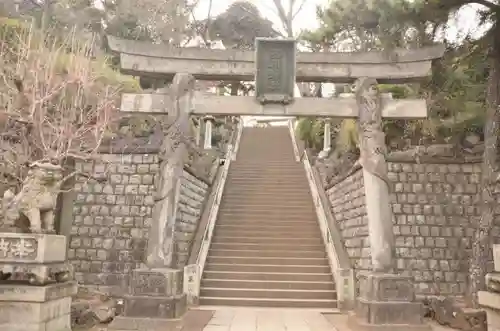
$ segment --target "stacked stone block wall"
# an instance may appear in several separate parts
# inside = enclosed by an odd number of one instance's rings
[[[76,279],[81,283],[95,286],[107,292],[118,295],[126,290],[130,273],[134,269],[138,267],[145,251],[149,227],[151,226],[154,201],[154,183],[159,167],[157,155],[149,154],[124,155],[119,154],[101,154],[103,162],[81,163],[77,164],[77,170],[105,179],[101,182],[80,178],[75,185],[76,196],[73,213],[73,223],[68,254],[74,267]]]
[[[480,166],[476,164],[424,164],[389,162],[389,177],[392,183],[392,191],[391,198],[394,215],[394,229],[396,245],[397,271],[403,274],[411,274],[415,279],[417,294],[424,295],[444,295],[461,296],[466,294],[468,270],[468,264],[474,231],[473,226],[480,216],[479,203]],[[358,201],[361,196],[364,200],[364,189],[362,179],[362,172],[358,170],[326,191],[330,199],[335,220],[339,222],[345,246],[357,271],[369,269],[370,252],[367,238],[366,215],[364,208],[364,201]]]
[[[409,273],[414,276],[418,293],[425,295],[465,295],[474,228],[480,217],[479,202],[480,166],[476,164],[427,164],[389,163],[390,179],[394,183],[392,200],[395,219],[394,230],[396,242],[397,270],[404,274]]]
[[[207,196],[210,193],[209,186],[206,182],[199,179],[190,172],[185,170],[181,186],[180,200],[178,205],[176,227],[175,233],[176,255],[176,261],[179,268],[185,266],[188,259],[193,238],[196,232]]]
[[[334,221],[338,223],[346,250],[351,260],[352,266],[357,270],[367,270],[371,267],[370,250],[370,246],[368,238],[368,222],[365,204],[365,196],[362,171],[359,169],[342,180],[338,181],[334,186],[327,191],[327,196],[330,200]]]
[[[122,296],[126,291],[132,270],[139,267],[144,257],[153,214],[155,185],[159,175],[159,159],[157,153],[151,154],[101,154],[103,162],[83,163],[77,164],[77,170],[103,180],[99,181],[77,178],[73,211],[73,220],[68,251],[69,258],[74,267],[76,279],[82,284],[93,287],[116,296]],[[177,211],[176,238],[178,242],[176,249],[176,257],[180,264],[184,263],[193,233],[196,229],[209,187],[205,182],[198,179],[190,172],[185,171],[181,184],[181,194]]]

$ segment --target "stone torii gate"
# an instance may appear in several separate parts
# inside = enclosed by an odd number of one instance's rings
[[[414,99],[395,100],[382,96],[377,87],[378,83],[403,83],[416,81],[430,74],[432,60],[442,57],[445,48],[440,45],[416,50],[396,50],[390,56],[381,52],[351,53],[297,53],[295,40],[260,39],[256,41],[256,52],[233,50],[212,50],[193,48],[178,49],[141,42],[121,40],[109,37],[110,48],[119,54],[122,73],[164,80],[173,80],[169,94],[123,94],[121,111],[126,112],[154,114],[168,114],[175,122],[165,139],[166,152],[161,165],[163,179],[158,184],[155,213],[147,248],[146,268],[140,272],[156,279],[181,282],[180,271],[172,271],[172,243],[182,164],[180,157],[186,150],[189,115],[237,115],[301,116],[359,118],[361,162],[363,169],[372,263],[373,267],[371,273],[360,275],[360,293],[351,322],[371,329],[404,326],[420,330],[429,329],[423,324],[420,304],[415,301],[412,279],[395,274],[395,254],[392,211],[389,199],[389,181],[387,176],[386,149],[382,127],[382,118],[403,119],[425,118],[427,114],[426,100]],[[355,97],[334,99],[312,98],[294,98],[295,82],[319,82],[350,83],[354,81]],[[256,82],[256,97],[207,95],[194,91],[196,80],[244,80]],[[165,292],[166,284],[162,287],[140,292],[158,298],[159,292]],[[128,309],[126,304],[125,313],[134,316],[134,309]],[[174,299],[171,304],[175,308],[180,301]]]

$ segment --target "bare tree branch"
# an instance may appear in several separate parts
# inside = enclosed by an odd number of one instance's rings
[[[293,35],[293,30],[291,22],[289,20],[287,13],[284,8],[280,0],[273,0],[273,2],[277,11],[277,13],[280,19],[280,21],[287,35],[287,37],[292,37]]]

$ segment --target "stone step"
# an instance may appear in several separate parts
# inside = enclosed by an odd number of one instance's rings
[[[336,309],[336,297],[335,286],[318,224],[314,205],[302,162],[296,162],[288,128],[244,129],[236,161],[232,162],[222,200],[201,283],[200,304],[216,305]]]
[[[281,231],[288,228],[309,230],[316,229],[318,228],[317,222],[312,217],[307,220],[305,218],[302,220],[298,219],[293,221],[291,221],[285,218],[271,218],[267,217],[263,218],[258,218],[252,217],[244,218],[240,217],[231,218],[227,217],[217,219],[216,226],[227,226],[240,227],[252,229],[260,228],[265,227],[269,227],[271,231]]]
[[[278,186],[269,184],[263,185],[242,184],[236,185],[228,181],[225,187],[224,194],[228,195],[233,194],[245,194],[261,192],[265,192],[268,194],[282,195],[286,194],[299,197],[310,197],[309,190],[309,186],[304,187],[304,185],[280,185]]]
[[[296,290],[312,290],[331,291],[335,291],[335,286],[333,281],[326,282],[302,281],[286,281],[254,280],[242,280],[220,279],[203,279],[201,283],[201,287],[208,288],[231,288],[254,289],[273,289]]]
[[[298,243],[294,242],[290,243],[278,243],[274,242],[258,243],[252,243],[230,242],[222,242],[212,241],[211,245],[211,249],[245,250],[257,250],[280,251],[316,251],[316,250],[324,252],[325,250],[323,243],[319,241],[313,244]]]
[[[218,256],[209,256],[206,263],[221,264],[230,264],[245,265],[249,264],[254,265],[273,265],[280,266],[289,265],[312,266],[317,266],[328,265],[328,261],[325,257],[321,258],[308,258],[286,257],[256,257]]]
[[[303,166],[300,162],[295,161],[295,154],[291,153],[287,155],[276,155],[276,153],[272,151],[265,153],[260,152],[257,150],[253,151],[249,151],[244,153],[238,153],[235,161],[248,164],[250,166],[259,164],[262,169],[267,169],[266,162],[268,162],[271,168],[280,165],[287,168],[298,168],[298,165]]]
[[[250,230],[246,229],[228,230],[217,227],[214,232],[214,236],[230,237],[234,237],[243,236],[252,238],[257,237],[257,238],[264,237],[272,233],[272,237],[283,238],[287,238],[293,236],[303,238],[321,238],[321,233],[319,229],[315,228],[307,228],[306,230],[289,232],[283,231],[277,231],[271,227],[261,228],[257,229],[255,228]]]
[[[229,183],[242,184],[267,184],[268,181],[272,181],[272,184],[280,185],[284,184],[291,185],[289,184],[299,185],[305,185],[305,188],[309,186],[308,180],[302,175],[294,175],[290,176],[269,174],[263,173],[255,173],[251,174],[247,173],[248,174],[234,174],[228,175],[227,179]]]
[[[223,195],[222,200],[228,199],[233,200],[239,197],[243,201],[255,199],[257,200],[262,199],[268,201],[271,199],[276,199],[276,201],[283,201],[284,199],[287,201],[309,201],[313,202],[311,195],[307,192],[284,190],[268,189],[264,191],[256,188],[235,188],[230,185],[225,187]]]
[[[238,155],[235,161],[231,163],[230,171],[233,169],[239,171],[252,171],[261,169],[262,170],[271,171],[282,170],[284,173],[288,170],[293,170],[297,171],[301,170],[304,171],[303,164],[299,162],[287,160],[271,160],[267,159],[257,160],[246,159]]]
[[[217,243],[225,242],[226,243],[237,243],[242,244],[246,243],[263,244],[267,244],[272,243],[276,244],[281,243],[281,244],[302,245],[307,244],[311,245],[318,244],[322,244],[322,239],[318,237],[318,238],[291,237],[286,238],[273,236],[273,234],[269,234],[268,236],[264,237],[239,237],[233,236],[229,237],[217,235],[213,235],[212,242]]]
[[[203,279],[207,280],[210,279],[235,280],[248,281],[275,281],[290,282],[294,281],[299,282],[333,282],[333,278],[329,271],[328,273],[299,273],[271,272],[253,272],[231,271],[216,271],[204,270]]]
[[[258,203],[259,202],[266,202],[271,199],[275,199],[275,201],[288,201],[299,202],[305,200],[310,200],[312,204],[312,199],[310,195],[305,193],[297,194],[297,192],[284,192],[281,194],[277,194],[273,192],[266,192],[254,190],[245,192],[229,194],[224,194],[222,200],[225,201],[246,201]]]
[[[305,190],[305,192],[309,192],[309,186],[308,182],[304,179],[294,180],[285,180],[277,178],[267,177],[258,179],[238,178],[239,179],[232,178],[228,178],[227,187],[248,188],[246,187],[255,188],[260,188],[263,190],[269,188],[273,190],[281,190],[285,189],[290,190]]]
[[[249,163],[252,161],[242,159],[238,159],[231,162],[246,162],[246,164],[235,164],[231,163],[229,174],[233,171],[237,174],[244,173],[256,174],[264,171],[269,174],[278,173],[278,175],[281,175],[290,173],[290,175],[304,176],[304,169],[301,163],[295,163],[287,162],[286,164],[282,163],[280,164],[276,163],[275,165],[271,164],[266,164],[266,159],[264,159],[259,163]]]
[[[288,167],[288,169],[285,173],[282,168],[277,168],[258,167],[252,168],[245,165],[236,165],[231,163],[230,169],[228,175],[254,175],[259,174],[288,176],[289,177],[300,176],[305,177],[305,172],[302,164],[297,164],[299,165],[293,167]]]
[[[269,209],[257,209],[254,211],[250,210],[234,209],[230,210],[226,208],[221,208],[218,220],[223,222],[227,220],[242,222],[242,223],[251,222],[265,221],[269,224],[285,224],[289,222],[313,223],[316,218],[312,211],[296,210],[284,211],[280,211],[281,215]]]
[[[308,197],[304,198],[295,197],[295,199],[290,199],[280,198],[280,196],[269,196],[269,199],[260,198],[253,196],[250,199],[247,195],[247,198],[241,197],[238,199],[233,198],[230,196],[223,197],[221,204],[226,205],[233,206],[254,207],[272,207],[272,206],[276,207],[285,208],[289,206],[297,208],[308,208],[313,209],[315,208],[312,199]]]
[[[334,300],[336,299],[336,295],[335,291],[329,290],[298,290],[276,289],[258,289],[246,288],[242,289],[238,288],[206,288],[202,287],[200,290],[200,296],[205,297],[220,297],[231,298],[235,297],[254,298],[286,299],[293,299]]]
[[[224,195],[221,202],[221,207],[235,207],[231,209],[242,209],[246,210],[261,209],[266,209],[271,208],[275,210],[274,214],[278,214],[284,212],[288,206],[296,211],[302,210],[306,210],[311,213],[316,215],[314,203],[310,197],[303,197],[299,202],[297,196],[295,200],[296,204],[289,201],[283,201],[279,199],[273,200],[274,198],[270,196],[266,203],[261,204],[257,203],[246,203],[247,199],[242,199],[238,201],[233,200],[233,201],[226,202]],[[295,205],[298,203],[300,205]],[[248,201],[252,201],[251,199]]]
[[[313,266],[309,265],[274,265],[252,264],[246,264],[242,265],[236,264],[221,264],[209,263],[204,267],[209,271],[222,271],[245,272],[267,272],[290,273],[326,273],[330,272],[330,267],[327,265],[317,265]]]
[[[228,179],[253,181],[256,181],[268,179],[274,179],[278,181],[286,181],[299,182],[303,184],[309,184],[303,173],[281,174],[275,174],[267,172],[260,172],[257,170],[255,171],[244,171],[246,172],[241,171],[236,173],[232,173],[228,174]]]
[[[219,212],[221,215],[238,215],[241,217],[248,216],[252,216],[256,219],[264,218],[268,219],[273,216],[291,217],[300,218],[311,218],[315,216],[315,211],[308,208],[291,208],[284,210],[278,209],[271,207],[257,207],[253,208],[250,206],[243,207],[239,207],[221,206]]]
[[[282,135],[272,135],[264,134],[258,136],[252,135],[246,136],[246,137],[242,135],[242,139],[240,141],[240,146],[248,147],[253,146],[261,147],[262,150],[266,150],[273,149],[277,151],[282,151],[290,149],[294,150],[289,138]]]
[[[237,202],[241,204],[246,203],[248,200],[251,204],[262,203],[266,202],[267,205],[276,203],[277,202],[287,202],[290,204],[295,204],[301,202],[313,205],[313,201],[311,197],[307,192],[279,190],[274,189],[268,189],[259,196],[258,189],[253,189],[241,188],[238,190],[230,185],[225,190],[222,199],[223,202],[227,201],[236,203]]]
[[[257,142],[251,143],[243,142],[242,145],[240,141],[240,147],[239,152],[243,155],[256,156],[269,155],[273,159],[281,159],[284,157],[293,157],[294,154],[293,147],[285,148],[279,146],[281,145],[276,145],[272,144]]]
[[[306,203],[297,205],[289,204],[279,204],[270,202],[270,204],[263,205],[255,204],[256,205],[245,204],[243,201],[239,204],[230,204],[222,202],[219,209],[219,213],[231,212],[246,213],[250,213],[256,216],[262,215],[262,213],[268,213],[271,215],[286,215],[290,214],[309,215],[315,215],[316,211],[313,204],[311,202],[310,204]]]
[[[240,162],[234,166],[237,166],[245,162],[247,167],[256,167],[253,165],[259,165],[259,168],[264,169],[268,169],[265,165],[269,162],[269,168],[275,168],[279,165],[285,168],[290,169],[297,169],[299,165],[303,170],[303,164],[299,162],[295,161],[295,157],[293,153],[286,155],[276,155],[276,153],[271,151],[267,153],[263,153],[256,150],[243,153],[239,153],[237,154],[235,162]]]
[[[242,224],[237,223],[229,224],[220,224],[218,221],[216,230],[220,234],[227,232],[232,234],[237,233],[250,233],[254,232],[261,235],[271,233],[282,233],[293,234],[300,233],[309,234],[314,236],[321,235],[320,229],[317,224],[312,222],[309,224],[286,225],[282,225],[265,222],[257,224],[250,222]]]
[[[233,180],[227,182],[227,188],[235,191],[240,190],[238,191],[252,190],[250,189],[258,190],[262,191],[267,190],[278,193],[281,191],[295,191],[307,193],[309,192],[309,186],[304,183],[288,182],[279,182],[265,181],[263,180],[258,182],[245,180],[246,181],[237,181]],[[304,195],[306,194],[298,193],[300,195]]]
[[[221,306],[259,307],[266,308],[324,308],[326,309],[337,308],[337,300],[314,300],[280,299],[263,299],[241,298],[230,298],[208,297],[200,297],[200,305]]]
[[[244,195],[238,194],[240,195],[229,195],[223,196],[221,203],[224,204],[235,204],[260,205],[271,205],[283,207],[283,206],[300,204],[313,206],[314,204],[310,197],[304,198],[305,197],[295,196],[267,195],[259,196],[256,194],[252,194]]]
[[[292,219],[292,220],[287,217],[269,217],[257,218],[253,216],[244,217],[245,215],[241,216],[229,217],[229,215],[222,215],[216,220],[216,225],[227,226],[258,227],[270,226],[276,229],[273,227],[302,228],[309,229],[318,227],[317,222],[312,216],[308,218],[296,219]]]
[[[317,250],[292,250],[294,251],[286,250],[262,250],[256,249],[257,250],[228,249],[210,249],[209,253],[209,257],[216,257],[218,256],[229,257],[233,256],[238,257],[277,257],[284,258],[288,257],[301,258],[326,258],[327,256],[325,251],[321,247]]]
[[[254,148],[258,151],[263,152],[271,150],[282,153],[289,151],[293,152],[293,147],[290,139],[280,136],[268,136],[264,135],[257,137],[256,136],[250,137],[252,136],[243,137],[240,141],[240,147],[245,147],[245,150],[249,148]]]

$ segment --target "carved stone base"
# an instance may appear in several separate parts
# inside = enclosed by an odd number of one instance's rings
[[[187,311],[186,296],[183,292],[183,271],[175,269],[137,269],[133,271],[129,286],[128,295],[124,296],[124,305],[123,316],[116,317],[107,329],[110,330],[142,330],[145,328],[138,328],[136,324],[142,321],[149,324],[147,330],[157,330],[150,325],[158,325],[158,330],[164,330],[167,321],[181,318]],[[124,321],[133,321],[135,326],[129,324],[131,328],[124,328],[128,324]]]
[[[184,293],[176,296],[164,297],[138,296],[124,296],[124,316],[131,317],[162,318],[160,319],[177,319],[182,317],[186,311],[186,297]]]
[[[359,275],[360,289],[360,296],[357,301],[355,310],[355,314],[350,316],[349,321],[350,326],[356,328],[360,328],[364,330],[375,330],[380,329],[386,331],[389,329],[396,330],[409,329],[423,331],[430,330],[430,326],[424,324],[423,317],[423,305],[415,300],[414,288],[410,277],[391,274],[371,273]]]
[[[149,269],[145,268],[143,269],[137,269],[133,271],[129,286],[129,294],[133,296],[153,296],[166,297],[178,295],[183,293],[183,270],[164,268]]]
[[[77,290],[77,286],[76,282],[66,282],[68,283],[57,284],[40,287],[16,284],[6,284],[0,285],[0,331],[46,331],[50,330],[65,331],[71,331],[71,326],[70,313],[72,296],[76,294]]]
[[[487,319],[487,327],[488,331],[500,331],[500,293],[496,293],[487,291],[479,291],[478,296],[478,300],[480,307],[486,311]]]
[[[39,264],[15,263],[0,263],[0,283],[7,281],[19,281],[26,282],[32,285],[43,286],[52,283],[62,283],[73,279],[73,268],[69,263]]]
[[[33,264],[58,263],[66,261],[66,254],[67,250],[66,241],[66,236],[61,235],[39,234],[17,233],[0,233],[0,263],[29,263]]]
[[[320,159],[325,159],[329,156],[330,152],[329,148],[328,150],[323,150],[319,152],[318,157]]]
[[[71,265],[65,262],[66,258],[66,237],[61,235],[16,233],[0,233],[0,283],[8,280],[25,281],[33,285],[45,285],[52,282],[65,282],[72,279],[73,274]]]

